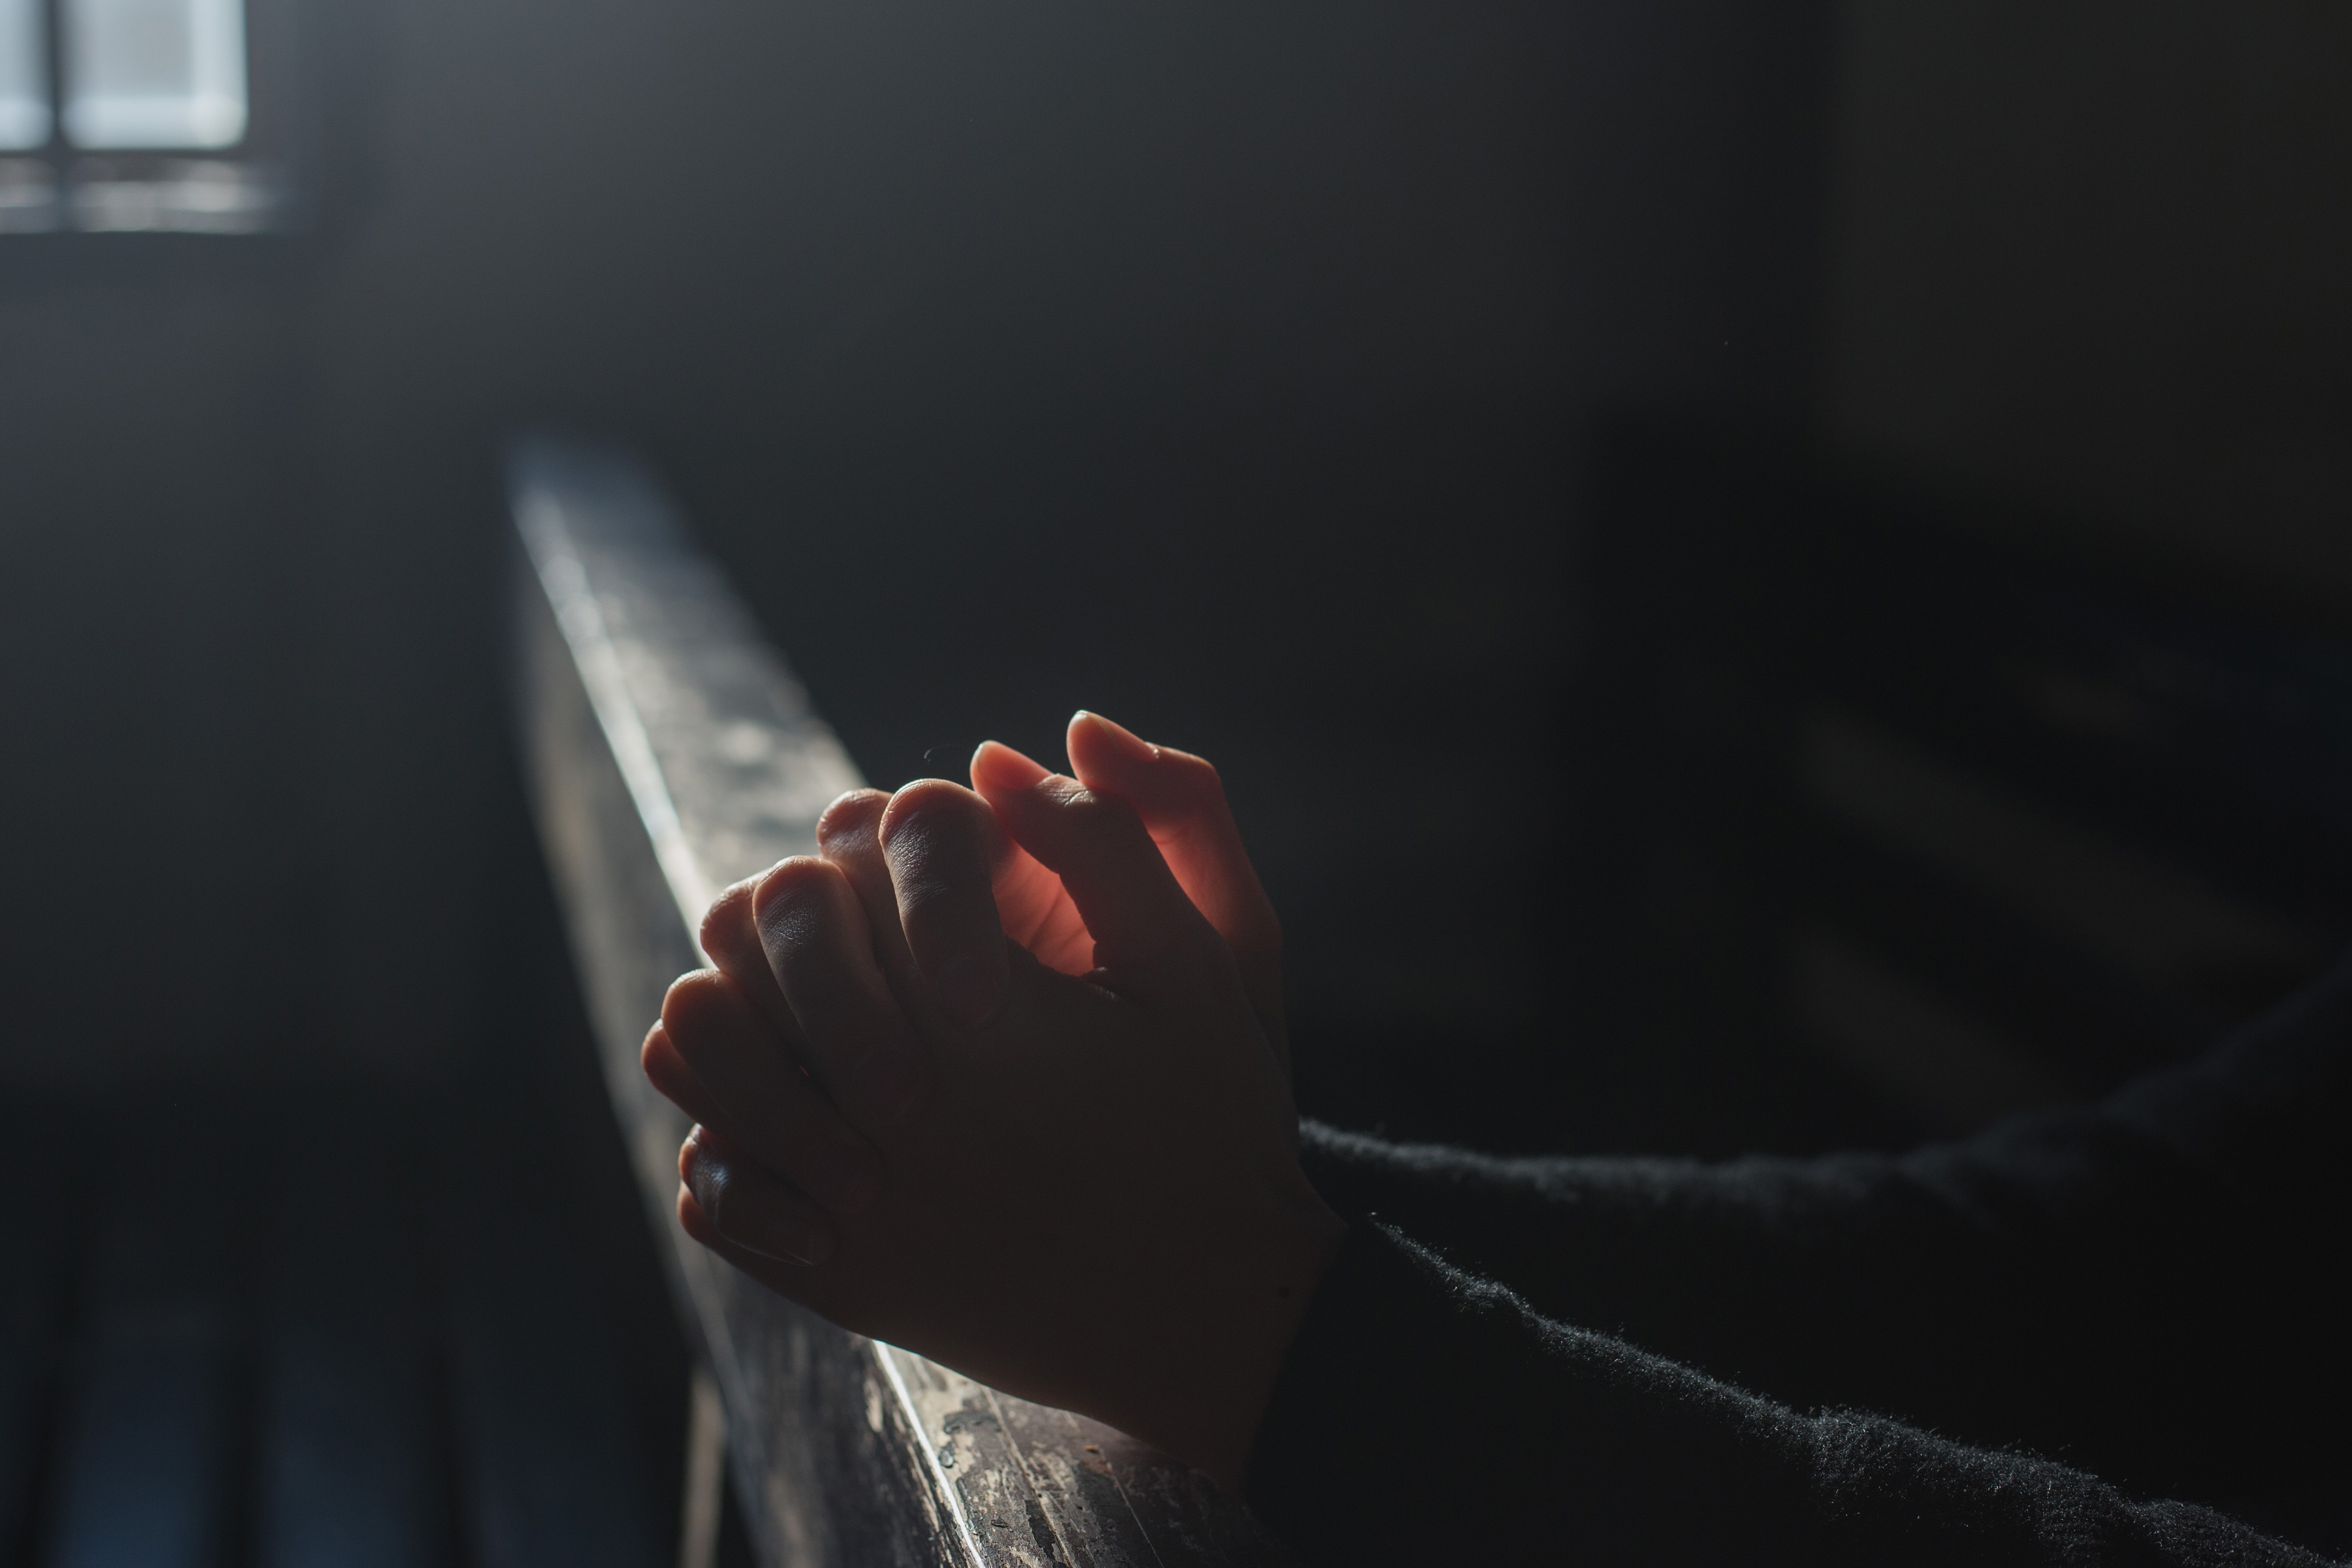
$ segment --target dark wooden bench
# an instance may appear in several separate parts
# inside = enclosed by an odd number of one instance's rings
[[[637,1051],[670,980],[703,962],[694,932],[715,891],[789,855],[813,851],[815,817],[836,795],[862,782],[850,760],[717,571],[691,544],[675,508],[646,468],[620,452],[541,437],[517,443],[507,471],[523,566],[517,575],[518,709],[539,826],[604,1061],[608,1090],[710,1389],[687,1517],[713,1518],[720,1429],[734,1496],[765,1563],[1162,1564],[1265,1561],[1274,1550],[1244,1509],[1198,1475],[1099,1424],[1003,1395],[911,1353],[850,1334],[769,1292],[686,1239],[675,1226],[676,1155],[688,1124],[641,1077]]]

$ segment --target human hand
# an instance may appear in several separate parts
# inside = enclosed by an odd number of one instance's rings
[[[1012,1393],[1097,1415],[1234,1484],[1282,1354],[1342,1227],[1298,1171],[1287,1082],[1263,1016],[1279,1022],[1278,937],[1221,801],[1169,788],[1140,811],[1107,789],[1116,779],[1186,773],[1100,720],[1073,724],[1073,763],[1107,787],[1054,776],[1008,749],[984,746],[973,763],[980,796],[939,781],[847,796],[826,815],[823,860],[793,859],[715,905],[703,940],[720,968],[680,980],[646,1047],[647,1073],[702,1124],[681,1154],[680,1219],[689,1232],[772,1287],[855,1330],[900,1343]],[[1255,985],[1195,900],[1259,943]],[[1006,940],[1005,929],[1028,931],[1060,967]]]
[[[1068,723],[1066,742],[1073,776],[1090,792],[1117,797],[1136,811],[1180,886],[1233,952],[1244,986],[1287,1079],[1288,1053],[1281,980],[1282,940],[1279,922],[1246,854],[1215,768],[1202,757],[1149,742],[1100,715],[1081,711]],[[1093,938],[1060,879],[1005,834],[998,833],[990,841],[992,889],[1004,933],[1047,966],[1066,973],[1085,974],[1094,966]],[[992,955],[975,954],[975,988],[967,993],[956,984],[963,976],[932,973],[953,998],[985,1010],[996,971]],[[1031,761],[993,742],[977,752],[971,768],[974,789],[987,796],[983,769],[994,763],[1008,778]]]

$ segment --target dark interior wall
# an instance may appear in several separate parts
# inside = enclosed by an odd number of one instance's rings
[[[2352,610],[2352,296],[2342,285],[2352,265],[2352,15],[2322,0],[2258,0],[2251,4],[1989,5],[1964,0],[1849,5],[1841,47],[1837,172],[1825,277],[1823,422],[1842,438],[1916,474],[1961,478],[2096,528],[2112,552],[2165,551],[2258,579],[2276,597]]]
[[[5,700],[5,1075],[61,1083],[346,1065],[428,1069],[493,1048],[530,984],[503,967],[545,935],[501,726],[498,440],[523,423],[566,425],[646,449],[877,782],[953,768],[984,731],[1045,752],[1081,703],[1221,760],[1289,927],[1306,1031],[1388,1064],[1390,1089],[1513,1084],[1468,1053],[1479,1035],[1549,1042],[1580,948],[1554,918],[1568,765],[1558,694],[1578,660],[1586,440],[1608,410],[1632,405],[1790,413],[1895,467],[2099,524],[2126,555],[2162,540],[2307,599],[2352,605],[2346,453],[2347,26],[2321,4],[2010,9],[1927,0],[1829,10],[1745,3],[1211,5],[1105,14],[1051,0],[1004,6],[429,1],[312,11],[298,41],[319,96],[319,222],[293,239],[0,238],[0,700]]]
[[[137,237],[103,247],[0,240],[0,698],[5,715],[0,980],[13,1018],[0,1054],[7,1079],[62,1087],[279,1061],[319,1011],[310,905],[320,891],[304,780],[316,695],[303,680],[317,640],[298,548],[309,445],[302,392],[305,357],[284,258]]]
[[[1568,550],[1588,416],[1626,398],[1794,403],[1803,396],[1824,34],[1820,14],[1717,0],[1570,9],[1518,4],[1158,7],[593,4],[509,0],[313,11],[300,38],[320,102],[319,221],[295,239],[12,238],[0,260],[0,445],[5,445],[11,805],[8,992],[22,1003],[8,1071],[99,1083],[161,1071],[434,1064],[478,1048],[513,933],[518,816],[500,725],[499,438],[525,422],[564,424],[649,450],[877,781],[952,769],[985,731],[1047,750],[1070,707],[1094,705],[1223,761],[1295,931],[1310,1012],[1522,1015],[1540,994],[1464,979],[1494,957],[1456,912],[1501,895],[1539,907],[1543,887],[1490,848],[1485,812],[1509,791],[1513,854],[1542,858],[1556,801],[1552,700],[1573,640]]]
[[[515,0],[314,13],[306,40],[323,101],[320,221],[291,242],[12,241],[7,310],[12,584],[43,606],[9,634],[68,673],[26,688],[26,795],[55,844],[11,882],[12,915],[33,931],[10,987],[101,986],[100,1014],[184,1020],[194,1063],[431,1063],[478,1048],[512,934],[517,818],[499,711],[498,439],[530,421],[615,437],[650,452],[877,780],[948,770],[987,731],[1044,750],[1080,702],[1223,761],[1300,942],[1301,992],[1324,1013],[1526,1014],[1540,991],[1465,983],[1492,958],[1458,914],[1499,894],[1539,910],[1544,888],[1502,855],[1486,813],[1508,791],[1511,854],[1541,859],[1555,811],[1552,700],[1572,643],[1568,552],[1588,416],[1627,398],[1797,404],[1804,395],[1824,30],[1819,13],[1715,0],[1573,9],[1514,4],[1161,7],[557,4]],[[184,974],[105,988],[115,889],[142,878],[210,895],[173,950]]]
[[[1803,414],[1864,451],[2318,583],[2352,584],[2342,561],[2345,207],[2341,18],[2310,4],[2028,15],[1958,5],[1379,4],[1095,11],[1052,0],[1002,6],[433,3],[311,12],[299,40],[319,102],[319,221],[295,239],[11,238],[0,245],[0,431],[9,752],[9,1073],[104,1081],[163,1067],[441,1064],[484,1047],[530,869],[501,730],[498,440],[523,423],[564,425],[647,450],[877,782],[953,769],[983,732],[1049,752],[1069,708],[1092,705],[1223,762],[1291,931],[1306,1022],[1335,1040],[1382,1021],[1402,1053],[1550,1023],[1574,960],[1550,915],[1565,800],[1558,694],[1576,661],[1584,447],[1597,419],[1627,404]]]

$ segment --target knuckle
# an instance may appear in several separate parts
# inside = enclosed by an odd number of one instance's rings
[[[847,791],[831,803],[818,819],[816,837],[821,846],[856,838],[873,829],[892,798],[887,793],[871,787]]]
[[[822,889],[834,873],[832,868],[819,858],[809,856],[793,856],[781,861],[764,875],[758,889],[757,899],[763,905],[773,898],[803,894],[813,889]]]
[[[827,1032],[833,1016],[848,1006],[856,985],[850,970],[821,928],[824,911],[803,907],[797,914],[787,908],[768,929],[772,971],[791,1011],[804,1031]]]
[[[878,836],[886,849],[892,847],[909,831],[926,838],[972,821],[971,807],[977,800],[959,786],[943,780],[929,779],[908,784],[890,797],[878,825]]]
[[[751,878],[730,886],[715,899],[699,925],[698,934],[704,952],[716,954],[737,944],[750,927],[752,900],[760,879]]]
[[[761,878],[754,897],[757,923],[762,933],[814,907],[821,907],[830,896],[832,880],[840,875],[837,869],[815,857],[797,856],[782,860]]]
[[[729,983],[718,971],[707,969],[691,972],[674,980],[665,994],[660,1015],[662,1026],[679,1043],[718,1023],[731,1000]]]

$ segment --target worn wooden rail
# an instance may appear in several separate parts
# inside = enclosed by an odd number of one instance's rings
[[[517,574],[518,712],[537,817],[604,1063],[613,1105],[671,1268],[678,1301],[723,1406],[727,1458],[755,1549],[768,1568],[824,1564],[1172,1564],[1272,1562],[1278,1553],[1244,1510],[1197,1474],[1104,1426],[1002,1394],[909,1352],[860,1338],[769,1292],[688,1241],[675,1225],[676,1155],[687,1124],[641,1078],[636,1051],[671,978],[704,962],[693,934],[714,891],[786,856],[813,850],[815,818],[835,796],[862,782],[843,749],[714,567],[690,544],[674,508],[643,466],[613,450],[536,437],[516,444],[509,459],[509,493],[524,564]]]

